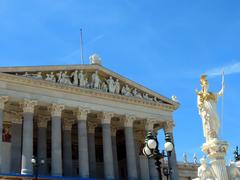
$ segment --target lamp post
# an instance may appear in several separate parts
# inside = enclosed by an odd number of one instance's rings
[[[171,138],[169,134],[166,134],[166,139],[165,137],[166,143],[164,144],[165,150],[166,151],[162,150],[162,152],[159,151],[159,144],[157,138],[157,136],[150,131],[147,134],[145,141],[145,146],[143,149],[143,153],[146,157],[155,159],[155,165],[158,172],[159,178],[159,180],[162,180],[162,172],[161,161],[159,161],[165,157],[170,157],[173,149],[173,145],[171,141]],[[168,179],[171,174],[171,164],[169,160],[168,161],[168,167],[164,167],[163,169],[163,173],[167,178]],[[165,155],[165,151],[168,153]]]
[[[234,155],[235,162],[240,161],[240,155],[238,150],[238,146],[236,146],[236,148],[233,153]]]
[[[31,163],[32,161],[33,169],[33,173],[35,180],[37,180],[38,176],[38,171],[39,165],[42,165],[46,162],[42,159],[39,161],[37,157],[33,156],[32,155]]]

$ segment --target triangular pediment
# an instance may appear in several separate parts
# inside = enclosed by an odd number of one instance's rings
[[[63,84],[68,86],[72,86],[100,91],[105,93],[109,93],[122,96],[126,96],[130,98],[134,98],[168,105],[173,106],[173,109],[175,109],[180,105],[177,102],[163,96],[151,90],[128,79],[114,72],[113,72],[102,66],[94,64],[88,65],[75,65],[53,66],[45,66],[11,67],[6,67],[0,68],[0,73],[5,73],[24,78],[30,78],[37,81],[39,80],[52,83],[56,83]]]

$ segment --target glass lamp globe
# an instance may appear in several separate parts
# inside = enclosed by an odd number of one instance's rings
[[[151,151],[146,145],[143,149],[143,154],[146,156],[150,156],[151,155]]]
[[[36,159],[34,158],[31,159],[32,164],[35,164],[36,163]]]
[[[147,146],[151,149],[155,149],[157,145],[157,142],[153,139],[149,139],[147,142]]]
[[[46,163],[45,162],[43,159],[39,162],[42,164]]]
[[[166,142],[164,145],[164,147],[167,152],[171,152],[173,149],[173,144],[170,142]]]

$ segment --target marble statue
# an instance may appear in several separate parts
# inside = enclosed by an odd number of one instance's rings
[[[218,138],[220,125],[219,122],[219,120],[217,112],[217,101],[218,97],[223,95],[224,91],[224,81],[222,81],[222,89],[217,93],[213,93],[208,91],[209,86],[208,82],[206,78],[206,75],[202,75],[200,79],[200,82],[202,89],[200,92],[196,90],[197,96],[197,103],[200,117],[202,118],[203,127],[204,137],[206,138],[206,142],[209,142],[210,140]]]
[[[53,72],[52,71],[50,75],[49,76],[49,77],[52,82],[56,82],[56,80],[55,76]]]
[[[96,64],[101,65],[101,58],[96,54],[94,54],[89,57],[90,61],[90,64]]]
[[[131,91],[131,90],[127,84],[126,83],[125,87],[122,87],[121,94],[127,96],[132,96]]]
[[[70,75],[73,80],[72,84],[76,86],[78,86],[78,70],[74,70],[76,71],[72,72],[72,74]]]
[[[184,164],[188,164],[188,157],[186,153],[184,153],[183,156],[183,160]]]
[[[42,72],[37,72],[36,74],[32,74],[32,77],[35,79],[43,79],[42,74]]]
[[[193,159],[193,163],[196,164],[198,164],[197,159],[197,155],[194,153]]]
[[[60,83],[65,84],[71,85],[72,84],[70,78],[71,77],[67,75],[67,71],[66,70],[63,74],[62,72],[62,77],[60,81]]]
[[[87,80],[85,76],[86,76],[83,72],[83,70],[80,70],[80,73],[78,74],[79,86],[82,87],[86,87],[87,85]]]
[[[120,84],[118,79],[117,78],[114,84],[115,88],[115,93],[118,94],[120,93]]]
[[[101,90],[105,92],[108,92],[108,87],[106,83],[104,81],[101,86]]]
[[[26,77],[30,77],[31,76],[27,73],[29,72],[25,72],[22,76]]]
[[[100,85],[101,81],[99,75],[98,76],[98,72],[96,69],[95,73],[92,74],[92,76],[91,87],[95,89],[100,89]]]
[[[107,78],[107,81],[106,81],[108,85],[108,90],[110,93],[114,93],[115,91],[115,83],[111,75],[108,80]]]
[[[132,92],[133,96],[138,98],[142,98],[142,97],[141,93],[138,92],[136,88],[134,88],[134,90]]]
[[[62,78],[62,71],[61,71],[56,74],[57,76],[57,82],[60,83]]]
[[[229,167],[229,180],[240,180],[240,171],[236,166],[235,162],[231,161]]]
[[[177,96],[173,95],[172,96],[172,100],[176,102],[178,102]]]
[[[144,99],[153,101],[153,98],[150,98],[148,94],[149,93],[145,93],[144,95],[143,93],[143,97]]]
[[[202,180],[216,180],[216,176],[213,171],[211,167],[207,165],[205,158],[201,158],[200,161],[201,165],[198,169],[198,176],[199,178],[197,179]]]

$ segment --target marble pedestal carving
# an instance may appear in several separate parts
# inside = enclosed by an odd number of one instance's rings
[[[225,141],[220,140],[216,139],[213,139],[213,140],[203,144],[202,149],[202,151],[206,154],[210,161],[211,167],[214,175],[216,179],[221,180],[228,180],[228,174],[227,172],[225,158],[224,160],[227,151],[228,145],[229,144]]]

